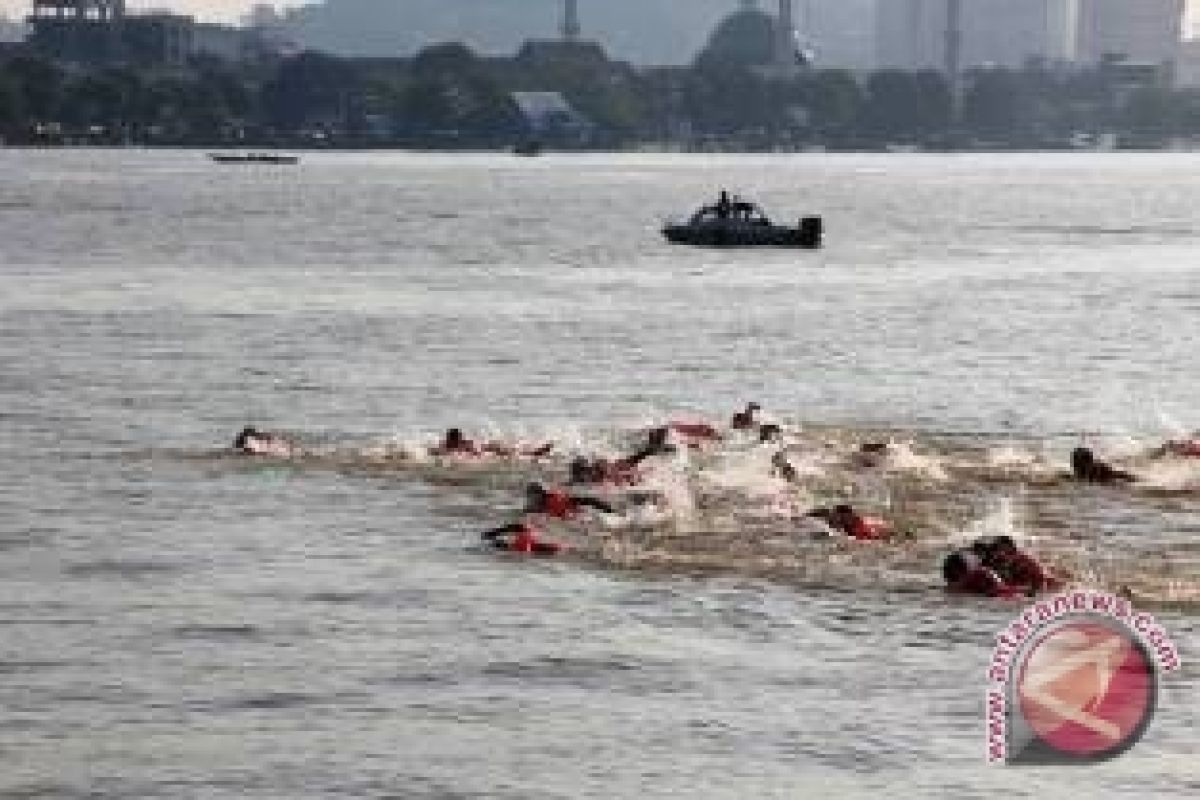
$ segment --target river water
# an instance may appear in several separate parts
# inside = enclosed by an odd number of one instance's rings
[[[0,795],[59,797],[735,798],[831,796],[1197,797],[1200,466],[1141,460],[1141,450],[1200,425],[1195,376],[1200,373],[1200,157],[1180,154],[687,156],[315,154],[295,167],[215,166],[197,152],[0,151]],[[1084,769],[1003,770],[984,766],[983,693],[992,637],[1022,606],[948,598],[937,588],[939,555],[971,532],[999,527],[1021,537],[1090,585],[1136,590],[1174,637],[1185,667],[1164,679],[1159,711],[1144,741],[1121,759]],[[513,519],[527,478],[560,476],[562,463],[431,464],[410,455],[453,424],[484,438],[556,442],[559,452],[620,451],[649,423],[675,417],[721,419],[749,399],[760,401],[810,453],[886,436],[908,457],[881,479],[816,464],[823,481],[858,481],[851,495],[912,525],[912,544],[857,547],[793,542],[784,517],[748,514],[747,498],[776,494],[749,444],[677,465],[674,491],[702,497],[686,521],[604,531],[569,529],[579,557],[528,562],[480,548],[478,531]],[[829,242],[820,252],[704,252],[662,244],[655,227],[724,186],[749,192],[780,217],[823,214]],[[1127,461],[1145,480],[1134,490],[1068,486],[1053,477],[1077,443]],[[235,459],[225,448],[245,423],[287,432],[311,454],[298,459]],[[800,499],[827,499],[832,488],[813,484]]]

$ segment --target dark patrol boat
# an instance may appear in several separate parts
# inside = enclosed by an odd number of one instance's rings
[[[813,249],[821,247],[823,236],[823,220],[818,216],[801,217],[797,228],[774,224],[758,205],[722,191],[716,203],[701,207],[687,222],[666,224],[662,233],[670,243],[714,247],[791,247]]]
[[[512,149],[514,155],[526,157],[534,157],[539,156],[543,153],[543,148],[540,142],[536,140],[526,140],[517,143]]]
[[[299,156],[270,153],[239,153],[227,152],[225,153],[209,153],[209,157],[212,161],[222,164],[259,164],[292,165],[299,163]]]

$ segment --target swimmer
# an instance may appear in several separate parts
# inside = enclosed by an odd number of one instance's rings
[[[891,538],[894,532],[886,522],[877,518],[865,517],[854,510],[850,505],[840,504],[831,509],[819,508],[810,511],[808,515],[826,522],[829,526],[858,541],[877,541]]]
[[[756,418],[757,412],[761,410],[761,406],[755,402],[749,402],[744,411],[736,412],[733,416],[731,422],[731,428],[734,430],[751,430],[758,426],[758,422]]]
[[[980,539],[973,543],[971,549],[981,559],[983,566],[991,570],[1009,585],[1026,588],[1031,596],[1043,591],[1052,591],[1062,588],[1062,582],[1050,574],[1034,557],[1018,548],[1010,536],[997,536],[999,537]]]
[[[259,430],[251,426],[246,426],[237,436],[233,444],[233,449],[237,452],[244,455],[267,456],[286,458],[297,454],[298,448],[285,438],[279,435]]]
[[[782,440],[782,430],[778,424],[762,424],[759,428],[759,444],[765,444],[774,443]]]
[[[1022,588],[1007,583],[994,571],[986,566],[972,549],[966,548],[950,553],[943,561],[942,570],[947,590],[951,592],[989,597],[1011,598],[1022,594]]]
[[[526,489],[526,513],[544,514],[561,519],[572,518],[588,507],[610,514],[614,513],[613,507],[602,501],[591,497],[572,495],[559,489],[549,490],[537,483],[530,483]]]
[[[601,458],[592,459],[582,456],[578,456],[570,462],[568,484],[575,485],[608,484],[613,485],[632,485],[638,483],[639,477],[635,468]]]
[[[550,556],[557,555],[565,549],[563,545],[559,543],[545,541],[539,538],[537,530],[526,523],[515,523],[481,533],[481,539],[491,544],[497,548],[511,552],[533,555]]]
[[[666,426],[653,429],[649,432],[646,445],[632,455],[619,460],[616,464],[623,469],[632,469],[648,458],[655,456],[672,454],[676,452],[676,448],[668,442],[670,431]]]
[[[785,451],[780,450],[771,458],[771,475],[791,483],[795,483],[799,482],[799,474],[795,467],[789,461]]]
[[[892,451],[891,446],[885,442],[868,442],[862,444],[859,448],[851,457],[851,461],[860,467],[869,468],[877,468],[885,465]]]
[[[1072,452],[1071,461],[1073,477],[1077,480],[1091,483],[1110,484],[1121,482],[1136,482],[1137,478],[1128,472],[1114,468],[1110,464],[1096,459],[1093,452],[1089,448],[1079,447]]]
[[[673,421],[668,424],[669,429],[688,441],[689,446],[696,447],[702,442],[721,440],[721,434],[711,424],[698,422],[683,422]]]
[[[1191,438],[1183,440],[1171,440],[1166,442],[1160,447],[1154,450],[1149,454],[1151,458],[1160,458],[1170,456],[1185,458],[1200,458],[1200,435],[1194,433]]]
[[[547,456],[553,449],[553,443],[548,443],[538,447],[524,450],[496,442],[489,442],[481,445],[472,440],[465,438],[461,429],[451,428],[446,431],[442,441],[437,446],[429,448],[429,455],[434,456],[450,456],[454,455],[476,457],[488,456],[537,458]]]

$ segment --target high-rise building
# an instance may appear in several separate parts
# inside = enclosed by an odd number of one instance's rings
[[[876,67],[907,69],[948,69],[950,43],[958,43],[957,63],[963,68],[986,66],[1020,67],[1033,59],[1058,63],[1097,63],[1107,54],[1122,55],[1136,62],[1162,63],[1172,60],[1183,35],[1183,20],[1186,0],[876,0]],[[952,22],[957,7],[958,25]]]
[[[1084,63],[1096,63],[1107,57],[1117,57],[1140,63],[1162,64],[1174,62],[1183,34],[1183,23],[1186,0],[1079,0],[1079,34],[1078,57]]]
[[[966,66],[992,65],[1017,68],[1032,60],[1055,62],[1072,62],[1076,57],[1078,14],[1078,0],[963,0],[963,46]]]
[[[917,70],[925,69],[940,69],[944,66],[947,22],[947,0],[878,0],[875,15],[877,68],[886,69]]]

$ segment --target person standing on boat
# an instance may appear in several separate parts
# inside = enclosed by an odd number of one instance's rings
[[[729,218],[733,208],[733,204],[727,190],[721,190],[718,201],[715,208],[718,219],[725,220]]]

